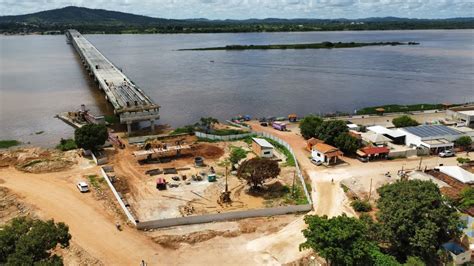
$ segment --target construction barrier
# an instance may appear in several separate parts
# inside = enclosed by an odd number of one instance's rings
[[[254,135],[254,133],[249,133],[230,135],[221,136],[219,135],[208,134],[201,132],[195,132],[195,136],[196,136],[199,138],[203,138],[213,140],[223,141],[227,141],[241,139]]]
[[[111,182],[107,174],[103,168],[101,166],[101,172],[103,177],[106,181],[109,187],[113,193],[119,204],[123,210],[128,219],[133,225],[137,226],[137,223],[135,219],[131,213],[125,205],[122,199],[119,195],[115,188]]]
[[[241,211],[229,212],[213,214],[208,214],[196,216],[191,216],[156,220],[143,222],[139,222],[137,225],[137,229],[144,230],[174,226],[195,224],[213,222],[225,221],[239,219],[256,217],[280,215],[301,212],[307,212],[312,210],[312,204],[307,204],[303,205],[297,205],[277,207],[264,209],[260,209]]]

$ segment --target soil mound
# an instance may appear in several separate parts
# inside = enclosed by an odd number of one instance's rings
[[[215,145],[210,144],[206,143],[202,143],[195,145],[194,155],[203,157],[207,159],[217,159],[223,156],[224,154],[224,149]]]

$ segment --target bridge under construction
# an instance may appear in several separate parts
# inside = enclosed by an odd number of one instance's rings
[[[76,30],[71,29],[66,31],[66,35],[68,43],[72,44],[79,55],[86,69],[98,84],[98,87],[105,92],[105,98],[111,103],[114,108],[114,112],[120,119],[120,123],[127,124],[127,130],[130,135],[133,122],[150,121],[152,130],[154,132],[155,120],[159,119],[159,110],[160,106],[156,104],[137,86],[114,65],[80,33]]]

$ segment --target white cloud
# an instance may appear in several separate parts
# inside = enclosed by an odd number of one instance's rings
[[[0,0],[0,15],[8,15],[29,13],[72,5],[121,11],[157,17],[176,18],[184,18],[205,17],[213,19],[236,18],[236,19],[273,17],[292,18],[308,17],[315,18],[337,18],[341,17],[352,18],[383,16],[416,17],[427,18],[469,16],[474,16],[474,0],[97,0],[93,1],[87,0]]]

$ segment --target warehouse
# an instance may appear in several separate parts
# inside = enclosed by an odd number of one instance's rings
[[[449,127],[442,125],[422,125],[420,126],[408,127],[400,129],[402,131],[406,134],[405,141],[407,146],[420,148],[425,149],[429,149],[431,154],[436,154],[440,152],[454,147],[454,141],[463,135],[461,132]]]

